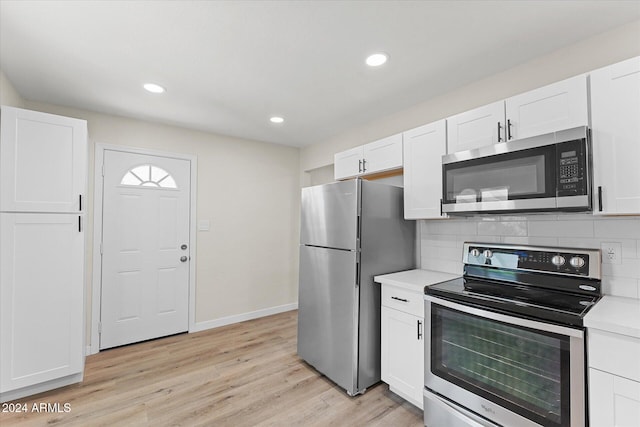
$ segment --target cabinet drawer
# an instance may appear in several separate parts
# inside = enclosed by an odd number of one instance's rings
[[[424,294],[393,286],[387,285],[382,285],[382,306],[384,306],[396,309],[406,313],[421,317],[424,317],[424,308],[423,295]]]
[[[590,328],[588,331],[588,345],[589,367],[594,368],[640,382],[640,346],[640,339],[628,336],[611,333]]]

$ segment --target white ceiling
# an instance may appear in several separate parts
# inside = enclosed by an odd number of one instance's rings
[[[640,19],[640,1],[214,1],[27,1],[0,0],[0,68],[25,99],[171,124],[250,139],[299,146],[323,141],[352,127],[364,124],[601,32]],[[370,69],[364,63],[365,56],[376,51],[388,52],[391,61],[379,69]],[[154,82],[168,88],[164,95],[153,95],[141,89],[144,82]],[[287,120],[281,126],[269,123],[270,115],[281,115]]]

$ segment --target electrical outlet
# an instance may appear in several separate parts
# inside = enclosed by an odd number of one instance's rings
[[[613,242],[601,242],[602,262],[606,264],[621,264],[621,243]]]

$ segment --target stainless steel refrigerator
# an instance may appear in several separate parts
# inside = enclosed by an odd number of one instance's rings
[[[373,281],[374,276],[413,268],[415,263],[415,222],[403,219],[403,188],[356,179],[302,189],[298,333],[297,351],[300,357],[352,395],[363,393],[366,388],[380,381],[380,285]]]

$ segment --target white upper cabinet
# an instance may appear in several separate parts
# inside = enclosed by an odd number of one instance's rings
[[[341,152],[334,155],[334,175],[336,180],[348,177],[353,177],[362,174],[363,146],[359,146],[352,149]]]
[[[504,142],[504,128],[505,124],[504,107],[504,101],[499,101],[447,118],[447,152],[450,153],[469,150],[493,144],[500,142]]]
[[[490,104],[447,118],[447,152],[451,153],[473,149],[501,142],[515,140],[575,127],[588,126],[587,75],[581,75],[555,83],[497,102]]]
[[[575,127],[588,125],[587,75],[581,75],[558,82],[506,99],[505,103],[507,124],[506,131],[506,140],[520,139]]]
[[[415,219],[438,218],[442,217],[440,200],[442,193],[442,155],[446,154],[446,122],[445,119],[410,130],[403,133],[404,165],[403,179],[404,183],[404,213],[405,219]]]
[[[640,214],[640,57],[637,57],[599,69],[590,74],[594,182],[594,212],[605,214]]]
[[[1,112],[2,125],[0,151],[0,168],[3,172],[0,188],[0,211],[35,212],[79,212],[84,210],[85,173],[87,158],[87,130],[86,121],[49,114],[3,106]]]
[[[402,168],[403,165],[402,134],[396,134],[355,148],[334,154],[334,177],[336,180],[349,178],[396,169]]]
[[[402,134],[396,134],[364,145],[363,150],[363,160],[364,164],[363,168],[365,173],[379,172],[403,167],[403,152],[402,148],[403,144]]]

